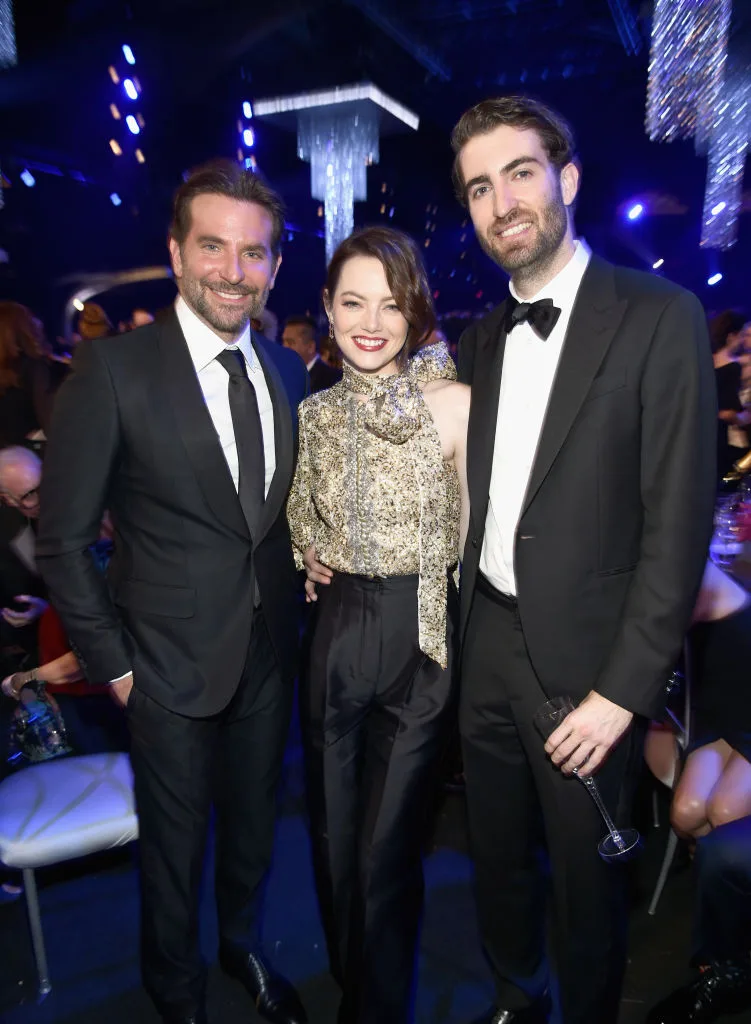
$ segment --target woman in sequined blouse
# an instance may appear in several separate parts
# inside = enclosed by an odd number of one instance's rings
[[[356,233],[339,246],[330,264],[324,298],[332,334],[343,356],[343,380],[308,399],[300,407],[300,452],[287,512],[299,567],[309,568],[308,597],[315,602],[302,695],[316,872],[332,970],[344,990],[338,1024],[407,1024],[412,1018],[414,970],[423,887],[421,849],[437,777],[437,765],[453,710],[455,637],[458,605],[454,578],[466,525],[465,459],[470,390],[456,381],[455,369],[444,343],[417,348],[436,326],[431,293],[417,247],[405,234],[376,226]]]

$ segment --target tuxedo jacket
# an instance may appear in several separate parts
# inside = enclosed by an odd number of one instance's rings
[[[256,334],[253,341],[268,384],[274,411],[276,466],[257,536],[251,538],[232,479],[175,312],[126,336],[81,343],[76,350],[72,373],[57,397],[44,468],[37,559],[72,645],[90,682],[109,681],[133,670],[135,685],[167,708],[188,716],[208,716],[221,710],[231,698],[241,678],[248,652],[256,584],[282,677],[290,682],[295,673],[298,642],[298,579],[294,565],[285,507],[296,458],[296,408],[308,391],[307,373],[298,356]],[[105,508],[110,511],[115,531],[115,549],[106,581],[89,555]]]
[[[614,266],[593,255],[583,277],[569,323],[515,537],[515,569],[519,612],[529,655],[544,690],[552,697],[569,694],[580,700],[592,689],[633,712],[652,716],[664,703],[665,685],[683,641],[702,575],[711,534],[715,479],[716,400],[712,362],[703,309],[694,295],[656,276]],[[462,572],[462,633],[466,625],[476,583],[486,521],[505,344],[504,303],[463,333],[459,351],[459,379],[472,386],[467,466],[471,513]]]
[[[311,393],[315,393],[333,386],[342,378],[342,371],[330,366],[319,357],[309,371],[309,375],[311,384]]]

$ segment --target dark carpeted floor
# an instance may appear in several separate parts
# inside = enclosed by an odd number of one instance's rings
[[[36,1005],[34,976],[23,903],[0,905],[0,1020],[5,1024],[157,1024],[158,1019],[138,982],[137,882],[130,851],[121,851],[40,874],[41,902],[53,990],[43,1004]],[[488,971],[481,954],[471,890],[471,867],[467,856],[463,797],[452,793],[444,801],[426,861],[427,897],[421,947],[416,1019],[419,1024],[468,1024],[491,1003],[492,993]],[[310,1024],[333,1024],[336,1018],[337,988],[329,976],[313,886],[308,844],[302,812],[302,775],[298,745],[293,741],[288,752],[273,870],[270,880],[265,930],[266,947],[275,965],[295,981],[309,1012]],[[665,828],[654,830],[646,819],[647,847],[635,871],[631,953],[620,1024],[642,1024],[648,1006],[684,979],[690,939],[691,871],[687,867],[672,874],[655,918],[647,917],[646,907],[656,876],[667,836]],[[216,930],[209,862],[202,911],[204,953],[210,963],[209,1008],[213,1024],[251,1024],[260,1020],[243,988],[223,976],[215,966]],[[738,1024],[751,1024],[751,1013],[731,1018]]]

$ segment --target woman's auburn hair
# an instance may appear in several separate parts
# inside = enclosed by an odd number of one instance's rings
[[[356,231],[338,246],[329,264],[323,299],[328,309],[332,303],[343,267],[348,260],[358,256],[378,259],[383,267],[390,291],[400,312],[408,323],[408,330],[405,349],[407,355],[420,346],[435,328],[437,322],[430,285],[420,252],[413,239],[399,230],[380,226],[370,226]]]

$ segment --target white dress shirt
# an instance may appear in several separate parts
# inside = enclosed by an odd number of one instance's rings
[[[216,357],[227,348],[240,351],[244,357],[249,378],[255,389],[262,428],[265,466],[265,495],[267,495],[275,469],[274,412],[268,385],[259,359],[253,347],[249,324],[236,343],[228,346],[198,317],[182,298],[178,297],[175,308],[210,416],[214,425],[236,489],[239,485],[239,463],[229,400],[229,374]]]
[[[314,356],[306,365],[308,372],[310,372],[314,365],[319,361],[320,357],[317,352]]]
[[[517,325],[506,336],[487,515],[479,569],[498,590],[508,595],[517,595],[514,561],[516,533],[560,357],[576,297],[591,254],[585,243],[577,240],[575,252],[566,266],[535,296],[521,301],[511,284],[511,295],[519,301],[532,302],[548,297],[562,311],[553,330],[546,340],[542,339],[527,321]]]

